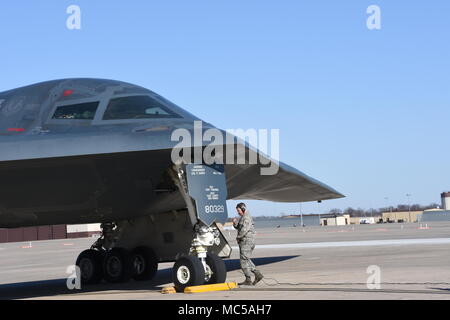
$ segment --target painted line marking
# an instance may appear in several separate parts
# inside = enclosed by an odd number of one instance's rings
[[[369,246],[381,246],[404,245],[422,245],[445,244],[450,244],[450,238],[428,238],[426,239],[401,239],[379,240],[355,241],[324,242],[306,243],[296,243],[280,244],[258,245],[257,244],[256,249],[279,249],[302,248],[304,249],[313,248],[346,247]],[[232,249],[238,249],[238,246],[233,246]]]

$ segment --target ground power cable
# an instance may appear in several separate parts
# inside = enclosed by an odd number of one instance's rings
[[[368,282],[336,282],[332,283],[312,282],[296,282],[298,283],[290,282],[282,282],[272,277],[268,277],[264,276],[264,278],[260,281],[270,287],[282,285],[295,286],[306,286],[310,285],[325,286],[329,286],[336,285],[340,286],[345,285],[362,285],[366,286]],[[450,283],[450,282],[381,282],[380,285],[446,285],[450,286]],[[274,282],[275,283],[271,283],[267,282],[267,280]],[[238,271],[242,274],[245,274],[241,271]]]

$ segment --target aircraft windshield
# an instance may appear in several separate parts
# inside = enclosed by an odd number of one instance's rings
[[[99,104],[99,102],[90,102],[88,103],[84,103],[71,105],[61,106],[57,108],[52,118],[53,119],[67,119],[86,120],[90,120],[94,119],[95,114]]]
[[[102,119],[105,120],[113,120],[157,118],[180,118],[180,116],[172,111],[161,103],[149,96],[131,96],[125,97],[111,99]]]

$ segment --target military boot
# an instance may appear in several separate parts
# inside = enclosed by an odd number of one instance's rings
[[[245,281],[237,284],[240,286],[243,285],[252,285],[251,277],[246,276]]]
[[[255,279],[252,284],[255,285],[265,277],[257,270],[256,269],[253,273],[255,274]]]

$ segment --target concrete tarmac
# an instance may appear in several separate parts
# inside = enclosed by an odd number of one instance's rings
[[[161,288],[171,285],[171,268],[174,263],[161,263],[156,278],[148,282],[130,282],[123,284],[102,284],[84,287],[80,290],[69,290],[66,285],[67,269],[73,264],[79,253],[89,247],[95,239],[89,238],[0,244],[0,299],[124,299],[128,300],[153,299],[210,299],[219,300],[234,299],[238,300],[255,299],[419,299],[450,299],[450,222],[435,222],[421,225],[416,223],[402,224],[389,224],[259,229],[253,260],[266,278],[255,287],[243,287],[229,291],[189,294],[160,294]],[[243,281],[239,263],[239,252],[234,241],[235,231],[224,231],[234,249],[231,258],[225,260],[228,271],[227,281]],[[380,281],[379,287],[376,282],[377,277]]]

